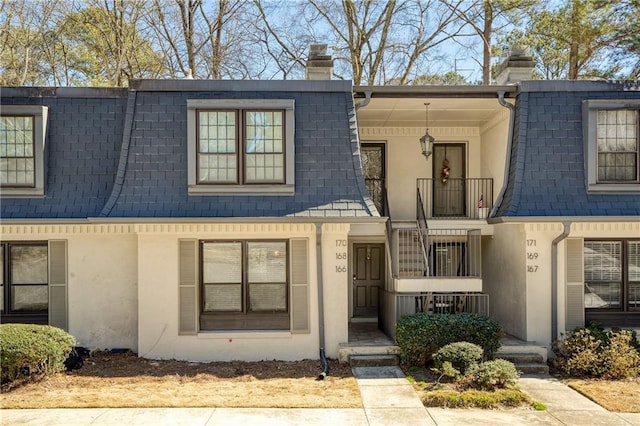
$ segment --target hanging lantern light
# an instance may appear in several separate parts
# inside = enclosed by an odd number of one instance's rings
[[[421,149],[424,156],[428,159],[432,153],[433,145],[435,140],[436,139],[429,134],[428,117],[428,108],[431,103],[425,103],[425,123],[426,131],[424,135],[419,139]]]

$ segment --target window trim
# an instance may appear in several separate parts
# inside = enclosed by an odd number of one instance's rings
[[[2,105],[0,108],[0,116],[32,116],[34,119],[34,138],[33,142],[34,146],[34,186],[3,186],[0,190],[0,197],[7,198],[34,197],[41,197],[45,195],[45,163],[44,159],[45,155],[45,142],[47,130],[48,112],[48,107],[44,106],[12,105]]]
[[[295,177],[295,101],[290,99],[187,99],[187,145],[188,167],[188,195],[229,195],[233,194],[254,195],[293,195],[295,191],[294,181]],[[197,181],[198,141],[197,115],[199,110],[241,110],[239,115],[244,115],[244,111],[267,110],[284,110],[284,151],[285,161],[284,168],[285,174],[284,183],[258,183],[214,184],[208,183],[200,185]],[[244,173],[244,167],[239,162],[238,167],[238,180]],[[240,139],[237,143],[238,148],[244,150],[244,143]],[[237,154],[244,158],[244,151]]]
[[[198,267],[199,271],[198,284],[199,300],[198,313],[199,331],[203,332],[236,331],[265,332],[291,332],[292,302],[292,281],[290,269],[291,265],[291,248],[289,239],[204,239],[198,241]],[[232,311],[205,311],[205,298],[204,294],[205,288],[203,259],[204,261],[204,246],[209,243],[241,243],[241,308],[240,312]],[[282,311],[250,311],[249,278],[249,243],[256,243],[272,242],[285,244],[285,284],[286,309]],[[244,327],[230,328],[222,326],[218,327],[207,327],[203,326],[205,322],[213,322],[218,320],[222,323],[233,321],[245,324],[262,323],[277,317],[278,323],[286,324],[286,328],[256,328],[246,325]]]
[[[632,99],[618,99],[616,100],[587,100],[583,101],[583,135],[584,145],[585,175],[587,192],[593,193],[604,192],[621,193],[636,192],[640,192],[640,127],[638,130],[637,140],[639,150],[638,155],[638,174],[639,180],[635,182],[623,183],[599,183],[597,179],[597,158],[598,154],[597,143],[597,112],[600,110],[625,110],[629,109],[640,110],[640,100]]]

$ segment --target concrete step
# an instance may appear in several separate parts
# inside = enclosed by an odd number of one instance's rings
[[[393,344],[385,345],[363,345],[351,346],[345,343],[341,343],[338,352],[339,363],[345,363],[350,362],[350,357],[365,355],[374,355],[378,356],[383,355],[392,355],[397,356],[399,353],[399,347]]]
[[[524,374],[549,374],[549,369],[548,365],[540,363],[519,363],[515,365],[516,369]]]
[[[397,355],[385,354],[371,354],[367,355],[351,355],[349,358],[349,362],[352,367],[374,367],[391,366],[395,366],[399,365],[399,359]]]
[[[513,362],[514,364],[535,363],[545,364],[545,361],[540,353],[516,353],[510,352],[512,353],[498,353],[496,357],[503,359]]]
[[[504,359],[513,363],[518,370],[525,374],[548,374],[549,368],[546,362],[546,358],[539,352],[525,352],[521,351],[517,352],[499,352],[496,354],[496,358]]]

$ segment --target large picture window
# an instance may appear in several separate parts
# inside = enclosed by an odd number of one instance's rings
[[[260,194],[294,195],[295,159],[294,141],[295,133],[294,101],[261,99],[247,100],[208,100],[187,100],[187,132],[189,168],[188,173],[188,191],[190,195],[227,194]]]
[[[592,241],[585,241],[584,248],[585,308],[589,310],[605,310],[625,312],[632,311],[640,311],[640,240],[596,240]]]
[[[223,330],[246,329],[260,330],[271,329],[278,330],[289,329],[288,258],[288,241],[202,241],[201,246],[201,285],[202,291],[201,330]]]
[[[4,321],[9,320],[19,322],[42,323],[46,324],[48,319],[48,250],[47,243],[2,243],[0,247],[0,265],[3,273],[0,279],[0,308]]]

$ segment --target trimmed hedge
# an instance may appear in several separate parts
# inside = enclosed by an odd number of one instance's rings
[[[75,338],[66,332],[58,328],[50,326],[26,324],[0,324],[0,366],[2,383],[10,382],[22,377],[47,375],[65,370],[64,363],[76,343]]]
[[[400,355],[402,363],[408,366],[424,366],[438,349],[448,344],[463,341],[473,343],[483,348],[485,358],[491,359],[500,346],[500,339],[504,333],[500,324],[490,317],[468,313],[454,314],[419,313],[403,316],[396,324],[396,340],[400,348]]]

